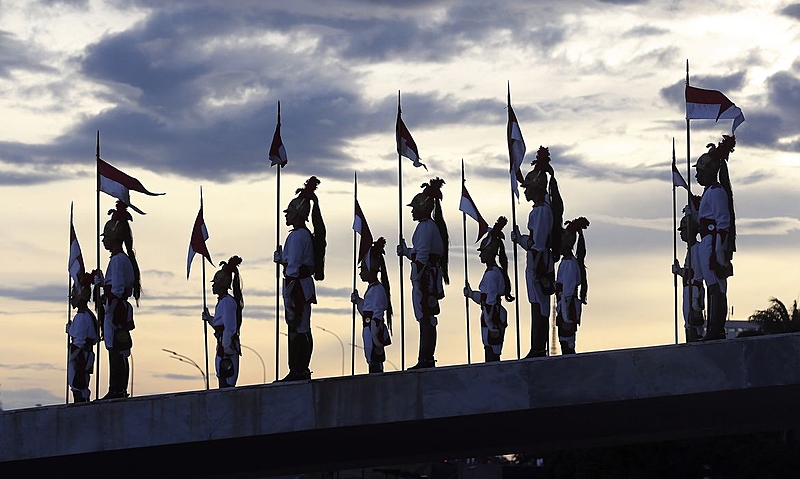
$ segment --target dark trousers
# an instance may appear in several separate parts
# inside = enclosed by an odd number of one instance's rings
[[[129,364],[128,357],[122,355],[122,352],[113,348],[108,350],[109,364],[109,392],[118,393],[122,393],[127,392],[127,386],[129,378]]]
[[[725,327],[727,312],[727,300],[726,293],[721,292],[718,283],[708,287],[707,297],[708,311],[707,331],[704,339],[709,340],[726,338]]]
[[[313,338],[311,332],[299,333],[290,327],[289,332],[288,347],[289,373],[292,378],[310,378],[310,362],[313,350]]]
[[[434,363],[434,356],[437,340],[437,331],[436,326],[432,325],[429,318],[423,318],[423,320],[418,322],[420,331],[420,339],[418,359],[420,363]]]
[[[485,362],[491,362],[500,361],[500,355],[494,352],[492,347],[490,346],[484,346],[485,358]]]
[[[539,304],[533,302],[531,305],[532,324],[531,331],[531,350],[525,358],[546,356],[547,350],[549,323],[549,316],[545,316],[541,314]]]

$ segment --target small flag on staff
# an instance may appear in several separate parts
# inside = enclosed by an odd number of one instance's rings
[[[731,132],[733,134],[738,126],[745,121],[742,110],[731,101],[720,91],[703,89],[697,88],[687,85],[685,89],[686,111],[686,119],[713,119],[717,121],[720,119],[729,119],[733,120]]]
[[[425,164],[421,162],[416,144],[401,117],[401,109],[398,97],[398,106],[396,126],[396,133],[397,151],[399,155],[406,157],[412,160],[414,166],[418,167],[422,166],[427,172],[427,168]]]
[[[521,170],[521,166],[523,162],[526,151],[526,146],[514,111],[511,105],[510,98],[510,88],[509,86],[507,107],[508,111],[507,138],[510,162],[510,170],[512,190],[515,196],[519,198],[518,184],[524,180]]]
[[[687,183],[678,170],[676,164],[676,159],[675,154],[674,143],[673,141],[672,167],[672,171],[673,185],[676,187],[684,187],[688,192],[689,188]]]
[[[466,187],[466,185],[462,183],[462,193],[460,203],[459,210],[474,219],[478,224],[478,236],[476,242],[480,240],[489,230],[489,226],[478,210]]]
[[[136,191],[151,196],[159,196],[166,193],[153,193],[149,191],[142,185],[140,181],[119,170],[98,157],[98,172],[100,179],[100,191],[118,199],[135,211],[140,214],[146,214],[130,202],[130,190]]]
[[[69,273],[73,280],[74,284],[79,284],[79,275],[85,273],[85,268],[83,260],[82,253],[73,225],[71,220],[70,225],[70,250],[68,268]]]
[[[203,207],[201,206],[197,215],[191,235],[188,252],[187,267],[187,279],[189,278],[190,270],[193,258],[198,253],[204,257],[213,265],[211,257],[206,244],[206,241],[209,237],[208,231],[203,218]]]
[[[281,129],[280,102],[278,102],[278,119],[269,154],[269,158],[271,162],[271,166],[280,165],[281,168],[285,167],[288,161],[286,150],[283,144],[280,131]]]
[[[362,261],[371,247],[373,242],[373,237],[365,217],[359,203],[355,199],[355,216],[352,229],[360,235],[360,240],[358,258],[358,262]]]

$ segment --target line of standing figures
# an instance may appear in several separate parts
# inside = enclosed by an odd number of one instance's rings
[[[531,311],[531,347],[525,359],[547,355],[550,301],[555,293],[558,340],[563,354],[575,354],[576,335],[587,293],[585,232],[590,222],[583,217],[563,222],[564,207],[547,148],[540,146],[530,172],[520,181],[526,200],[532,204],[524,234],[515,225],[509,235],[512,242],[526,252],[525,278]],[[103,399],[127,398],[133,314],[130,296],[139,304],[140,274],[133,247],[132,218],[125,203],[118,201],[103,229],[102,244],[111,255],[105,274],[98,270],[81,274],[69,300],[77,312],[66,328],[71,340],[67,379],[76,403],[89,401],[89,381],[94,361],[94,349],[100,329],[109,357],[109,389]],[[726,278],[732,275],[733,209],[726,163],[736,139],[727,137],[697,160],[697,181],[706,188],[694,207],[688,207],[680,229],[688,247],[685,267],[675,262],[672,273],[684,277],[684,309],[688,340],[724,338]],[[324,279],[326,230],[315,191],[321,181],[312,175],[284,210],[286,225],[291,227],[283,245],[274,252],[274,262],[283,266],[283,296],[285,320],[288,326],[288,374],[280,381],[309,380],[313,341],[311,330],[312,304],[316,304],[315,282]],[[410,246],[401,238],[395,254],[410,261],[413,311],[419,327],[418,362],[409,369],[435,368],[438,317],[448,278],[449,235],[441,208],[443,179],[435,178],[425,183],[408,205],[416,225]],[[480,305],[482,338],[486,362],[500,360],[509,317],[502,301],[513,302],[504,242],[507,219],[501,216],[480,240],[478,251],[485,270],[476,290],[466,280],[462,295]],[[350,298],[362,317],[364,350],[370,373],[382,373],[386,347],[391,344],[392,304],[385,259],[386,239],[380,237],[359,254],[359,278],[367,285],[363,296],[355,289]],[[204,310],[201,317],[212,328],[217,341],[215,367],[220,388],[236,386],[242,345],[239,338],[244,305],[239,268],[243,260],[235,255],[222,263],[212,279],[212,290],[218,299],[214,313]],[[100,327],[88,305],[94,284],[96,298],[101,289]],[[709,300],[707,329],[703,317],[703,283],[707,287]],[[698,227],[702,241],[695,245]],[[723,184],[716,177],[722,170]],[[313,232],[307,226],[310,215]]]
[[[539,148],[533,169],[521,182],[527,200],[533,203],[528,219],[526,235],[517,229],[511,232],[511,240],[527,252],[526,281],[533,319],[530,357],[546,356],[550,297],[557,294],[557,322],[562,353],[575,353],[575,337],[586,296],[585,248],[582,231],[590,224],[584,217],[562,224],[563,205],[550,162],[548,148]],[[103,399],[128,398],[129,358],[132,346],[133,308],[128,298],[139,299],[140,275],[133,247],[132,218],[125,203],[119,200],[104,228],[102,244],[111,255],[105,274],[98,270],[80,275],[70,300],[77,312],[67,328],[71,339],[68,379],[76,403],[90,400],[89,380],[94,361],[93,347],[100,332],[109,355],[109,389]],[[313,350],[311,327],[312,305],[316,303],[315,283],[324,279],[326,230],[316,193],[320,180],[311,176],[284,210],[286,226],[291,227],[283,246],[274,251],[274,262],[283,266],[283,288],[284,315],[288,328],[288,373],[281,381],[311,379],[310,363]],[[395,254],[410,261],[413,311],[419,326],[418,363],[409,369],[435,367],[438,317],[445,284],[449,284],[448,262],[449,236],[441,208],[443,179],[435,178],[428,181],[408,205],[416,225],[409,247],[402,238]],[[504,244],[506,219],[502,216],[480,241],[478,252],[486,269],[476,291],[466,280],[463,295],[480,305],[482,338],[486,361],[499,361],[508,322],[503,300],[513,301]],[[386,359],[385,348],[391,344],[392,311],[390,285],[385,262],[386,240],[382,237],[367,245],[359,256],[359,278],[367,285],[363,297],[355,289],[350,298],[362,317],[364,350],[370,373],[381,373]],[[237,385],[241,350],[240,333],[244,304],[239,268],[243,260],[236,255],[221,264],[211,282],[217,303],[213,314],[206,309],[201,317],[212,328],[217,341],[215,367],[220,389]],[[101,288],[100,328],[88,304],[94,284],[96,298]],[[562,256],[557,276],[554,266]],[[307,228],[310,215],[312,229]]]

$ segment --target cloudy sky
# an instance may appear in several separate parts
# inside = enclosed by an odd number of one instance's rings
[[[577,343],[579,353],[674,343],[672,192],[670,169],[673,137],[682,173],[686,174],[687,144],[683,91],[688,60],[691,85],[723,91],[746,115],[730,165],[739,225],[738,249],[728,290],[733,319],[744,319],[774,296],[791,303],[800,291],[791,265],[798,261],[800,132],[800,57],[800,2],[571,0],[556,2],[504,1],[358,1],[318,2],[95,0],[0,1],[0,218],[4,226],[0,244],[6,276],[0,287],[4,307],[0,311],[0,400],[6,409],[64,402],[69,208],[74,201],[76,230],[89,268],[96,267],[95,136],[100,131],[102,157],[164,197],[134,196],[134,203],[147,212],[132,223],[145,287],[134,331],[134,395],[202,389],[200,372],[161,351],[165,347],[203,363],[202,270],[197,258],[189,281],[184,273],[189,236],[203,186],[210,251],[215,262],[240,254],[246,298],[241,385],[275,379],[275,269],[270,255],[287,228],[276,231],[276,216],[310,174],[322,179],[318,192],[328,228],[328,277],[319,287],[315,334],[314,377],[334,376],[351,370],[352,205],[354,172],[358,171],[358,197],[374,234],[388,237],[391,251],[398,239],[398,166],[394,137],[397,97],[401,92],[404,118],[430,171],[426,172],[403,159],[403,205],[433,176],[445,178],[444,201],[451,238],[451,279],[440,320],[439,366],[467,361],[462,220],[458,207],[461,159],[466,163],[467,186],[487,221],[511,214],[505,131],[507,84],[531,157],[539,145],[549,146],[565,203],[565,219],[586,215],[590,293]],[[281,174],[281,204],[277,206],[276,176],[267,159],[279,100],[289,164]],[[404,358],[397,326],[386,370],[416,362],[417,330],[407,302]],[[691,160],[730,129],[730,122],[692,121]],[[476,286],[482,272],[474,249],[475,223],[467,219],[469,279]],[[524,356],[529,347],[528,304],[521,286],[520,347]],[[475,307],[470,312],[472,360],[482,360]],[[503,359],[517,358],[514,304]],[[399,264],[390,257],[395,307],[399,312]],[[107,358],[101,358],[100,396],[107,391]],[[410,238],[414,224],[403,206],[403,236]],[[367,372],[362,352],[356,349],[356,374]],[[530,204],[517,203],[517,221],[524,223]],[[281,337],[280,375],[286,374],[285,338]],[[103,194],[101,210],[112,208],[114,200]]]

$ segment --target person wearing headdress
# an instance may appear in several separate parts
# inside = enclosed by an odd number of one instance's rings
[[[305,182],[304,187],[296,190],[297,195],[284,210],[286,225],[293,228],[286,238],[284,247],[274,252],[274,261],[284,266],[283,296],[285,309],[285,317],[288,327],[288,351],[289,373],[281,380],[286,381],[311,379],[310,362],[313,350],[313,339],[311,329],[311,304],[316,304],[315,280],[320,281],[324,279],[324,264],[326,241],[326,230],[315,191],[320,182],[314,175]],[[312,218],[313,233],[305,226],[310,213]]]
[[[699,246],[699,266],[707,291],[707,328],[703,340],[713,340],[726,338],[725,325],[727,313],[727,278],[733,275],[732,257],[735,250],[735,219],[732,190],[729,177],[727,163],[729,155],[735,147],[735,137],[723,134],[723,139],[718,145],[708,144],[709,151],[701,155],[695,164],[697,181],[704,188],[699,207],[698,218],[701,240]]]
[[[550,298],[554,292],[555,270],[555,263],[558,259],[558,246],[562,235],[561,220],[563,205],[550,162],[549,148],[540,147],[537,153],[536,160],[532,163],[534,167],[521,182],[526,200],[533,203],[527,222],[528,234],[521,234],[517,225],[511,235],[511,239],[526,251],[526,267],[525,272],[528,299],[531,305],[532,322],[531,327],[531,348],[525,358],[546,356],[549,327]],[[548,193],[548,172],[550,176]]]
[[[567,222],[561,244],[561,252],[562,258],[559,264],[555,287],[557,300],[556,309],[556,324],[558,331],[558,337],[562,354],[575,354],[576,332],[581,322],[582,308],[586,301],[588,285],[585,262],[586,249],[583,231],[589,226],[589,221],[583,216]],[[573,255],[573,248],[577,241],[576,251]]]
[[[362,335],[366,360],[368,364],[370,374],[383,372],[386,358],[385,347],[391,344],[390,328],[391,324],[392,312],[390,297],[390,285],[384,257],[386,241],[384,237],[380,237],[371,247],[361,262],[359,272],[360,279],[368,284],[363,298],[359,297],[358,289],[351,294],[351,302],[355,304],[362,318],[363,326]]]
[[[241,328],[244,303],[242,292],[242,284],[239,271],[239,266],[243,260],[238,256],[232,256],[227,262],[222,261],[219,269],[212,279],[212,291],[218,298],[213,317],[209,312],[207,308],[203,310],[202,319],[210,324],[214,331],[214,335],[217,341],[215,364],[216,374],[218,378],[219,388],[235,387],[238,377],[241,352],[240,332]],[[233,292],[233,297],[227,292],[232,288]]]
[[[687,244],[687,250],[683,268],[676,258],[672,267],[672,273],[681,278],[683,287],[683,315],[687,342],[693,342],[702,339],[704,332],[705,289],[703,283],[703,278],[700,265],[701,261],[697,238],[699,227],[697,220],[697,213],[699,205],[699,197],[693,195],[693,205],[688,205],[683,209],[684,214],[678,228],[681,240]]]
[[[93,273],[82,272],[78,274],[78,281],[73,287],[70,297],[70,305],[76,310],[76,314],[67,325],[66,331],[70,338],[68,368],[68,384],[72,392],[74,403],[88,402],[91,395],[89,386],[95,358],[93,348],[97,341],[98,322],[93,312],[89,309],[88,304],[91,297],[91,288],[93,280]]]
[[[115,209],[109,210],[110,219],[106,222],[102,235],[102,244],[111,254],[104,276],[100,270],[95,276],[95,284],[102,285],[103,289],[104,318],[102,324],[103,339],[109,356],[109,383],[108,392],[102,399],[128,398],[127,387],[130,371],[129,358],[133,344],[130,331],[134,329],[133,306],[127,301],[132,295],[138,306],[141,290],[140,272],[133,245],[133,237],[129,222],[133,221],[125,203],[117,200]]]
[[[464,296],[471,299],[481,306],[481,335],[485,353],[485,362],[500,361],[505,331],[507,327],[507,311],[502,305],[503,298],[510,302],[515,299],[511,294],[511,285],[507,270],[508,266],[508,261],[503,241],[505,237],[502,230],[507,225],[507,218],[500,216],[490,231],[483,238],[478,249],[481,262],[487,266],[479,284],[479,290],[472,290],[468,282],[464,289]]]
[[[412,219],[418,222],[412,237],[412,246],[408,247],[404,240],[397,247],[397,255],[408,258],[411,262],[412,301],[415,317],[419,324],[420,336],[418,363],[408,369],[415,369],[435,367],[434,357],[437,338],[437,316],[440,312],[439,301],[444,298],[444,284],[449,284],[448,260],[449,237],[441,206],[442,195],[441,188],[445,181],[437,177],[421,185],[423,191],[417,194],[407,206],[411,207]]]

